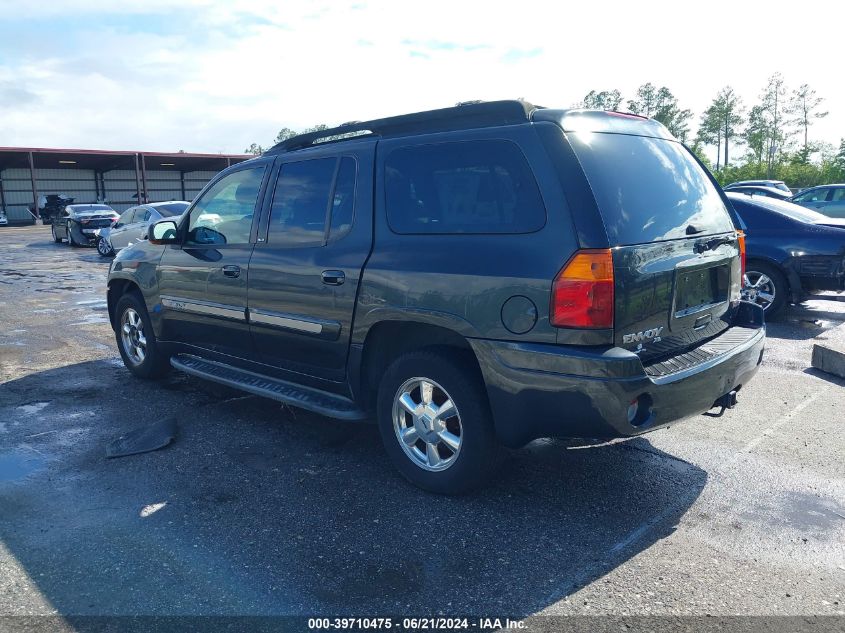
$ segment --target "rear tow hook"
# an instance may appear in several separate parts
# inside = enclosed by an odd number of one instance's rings
[[[737,390],[733,390],[721,396],[716,400],[711,408],[719,407],[722,409],[715,416],[721,416],[726,409],[733,409],[737,403]]]

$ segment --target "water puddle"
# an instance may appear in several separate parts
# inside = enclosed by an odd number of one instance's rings
[[[72,325],[87,325],[96,324],[109,323],[109,320],[107,316],[98,314],[93,314],[81,320],[71,324]]]
[[[35,414],[39,412],[49,405],[49,402],[34,402],[18,406],[16,409],[21,412],[28,415]]]
[[[23,451],[11,451],[13,452],[0,453],[0,483],[11,482],[18,481],[27,477],[44,467],[46,460],[37,454]]]

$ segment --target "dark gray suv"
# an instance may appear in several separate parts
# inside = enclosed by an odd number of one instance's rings
[[[765,333],[761,308],[740,301],[744,243],[723,193],[692,154],[655,121],[620,113],[538,108],[521,101],[480,103],[348,125],[287,139],[263,155],[223,171],[207,185],[180,221],[163,220],[151,226],[150,240],[123,250],[112,263],[108,283],[108,310],[125,365],[139,377],[155,377],[172,368],[340,419],[376,419],[388,453],[404,476],[425,489],[442,493],[460,492],[481,484],[496,466],[501,446],[518,447],[538,437],[606,438],[637,435],[720,405],[733,406],[736,392],[754,376],[762,359]]]

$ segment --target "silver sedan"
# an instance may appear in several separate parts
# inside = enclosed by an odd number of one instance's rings
[[[124,248],[131,246],[141,240],[147,239],[147,231],[150,224],[163,218],[176,217],[182,214],[188,207],[190,203],[183,201],[171,201],[167,202],[150,203],[136,206],[123,212],[117,222],[113,227],[100,231],[97,243],[97,249],[100,255],[104,257],[112,256]]]

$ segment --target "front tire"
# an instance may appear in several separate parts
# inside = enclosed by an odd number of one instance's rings
[[[500,449],[494,430],[488,402],[477,368],[461,355],[421,351],[402,355],[389,366],[380,383],[377,404],[378,425],[385,449],[396,467],[407,480],[425,490],[439,494],[458,494],[467,492],[486,483],[498,464]]]
[[[169,371],[169,360],[159,347],[143,301],[138,294],[131,292],[122,296],[118,301],[116,308],[117,327],[115,332],[117,344],[124,364],[135,376],[146,379],[160,378]]]
[[[760,262],[748,262],[746,269],[742,293],[744,299],[754,302],[761,306],[767,319],[773,318],[785,305],[789,291],[789,286],[786,278],[776,267]]]

